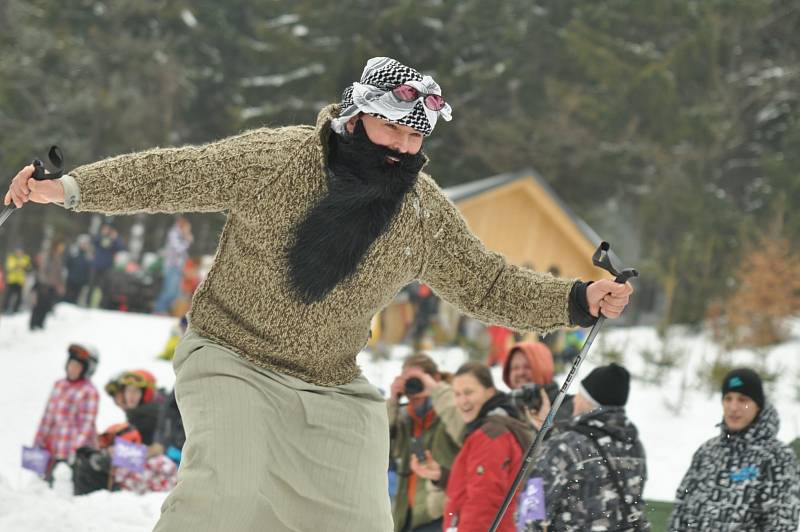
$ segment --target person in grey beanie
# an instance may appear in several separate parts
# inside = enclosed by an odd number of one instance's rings
[[[617,318],[627,304],[633,287],[606,279],[591,283],[555,277],[508,264],[502,256],[488,250],[470,231],[460,213],[423,168],[427,161],[422,145],[440,119],[449,120],[453,112],[435,79],[386,56],[369,59],[359,80],[345,88],[341,102],[323,107],[315,124],[253,130],[203,146],[155,149],[81,166],[54,181],[33,181],[31,165],[16,174],[4,203],[55,202],[75,210],[121,214],[137,212],[225,212],[227,216],[213,266],[193,297],[188,330],[175,352],[176,395],[186,432],[178,483],[165,502],[156,531],[265,530],[387,531],[393,529],[388,491],[389,430],[384,397],[363,375],[355,359],[369,339],[371,318],[406,285],[418,279],[461,310],[484,321],[526,331],[545,331],[572,324],[592,325],[600,314]]]
[[[674,532],[690,530],[728,532],[796,532],[800,519],[800,475],[797,461],[791,448],[778,440],[779,418],[776,409],[766,400],[760,376],[750,368],[737,368],[728,373],[723,380],[721,391],[723,416],[719,435],[703,443],[693,456],[691,463],[676,493],[676,499],[668,530]]]

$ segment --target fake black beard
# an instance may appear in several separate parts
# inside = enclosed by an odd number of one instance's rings
[[[339,283],[353,274],[372,243],[386,231],[407,193],[414,185],[426,158],[421,150],[416,155],[402,154],[371,142],[361,121],[358,121],[352,135],[342,136],[332,133],[329,154],[328,192],[296,228],[294,244],[289,252],[289,278],[291,286],[300,300],[307,304],[320,301]],[[393,164],[386,161],[389,156],[399,160]]]

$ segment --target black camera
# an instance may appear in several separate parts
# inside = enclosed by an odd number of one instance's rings
[[[404,394],[408,397],[421,393],[424,389],[424,384],[421,379],[415,377],[411,377],[406,380],[404,387]]]
[[[410,442],[410,447],[411,451],[417,458],[420,462],[424,462],[426,460],[423,436],[418,437],[411,437]]]
[[[541,408],[542,399],[539,390],[544,389],[549,398],[552,403],[559,390],[555,383],[549,383],[544,385],[538,384],[524,384],[521,388],[513,390],[509,393],[510,400],[513,405],[519,409],[524,407],[531,411],[536,412]]]

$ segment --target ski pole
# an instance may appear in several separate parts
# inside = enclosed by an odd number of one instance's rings
[[[46,173],[44,163],[38,159],[34,159],[31,164],[34,166],[33,178],[38,181],[57,179],[63,175],[63,157],[60,148],[54,145],[49,149],[48,157],[52,165],[55,167],[56,171],[52,173]],[[0,227],[7,220],[16,209],[16,205],[12,202],[0,212]]]
[[[602,327],[606,319],[601,313],[591,330],[580,352],[573,362],[572,366],[545,420],[534,441],[528,448],[523,458],[522,465],[488,532],[496,532],[519,487],[536,457],[543,441],[553,424],[554,418],[566,395],[567,391],[585,358],[595,338]],[[636,269],[629,268],[618,271],[611,262],[608,252],[610,245],[603,241],[593,255],[592,260],[594,265],[607,271],[615,276],[615,282],[623,284],[629,279],[639,275]]]

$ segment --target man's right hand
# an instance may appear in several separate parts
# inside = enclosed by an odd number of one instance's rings
[[[442,473],[440,464],[434,460],[429,450],[425,450],[425,462],[420,462],[415,454],[411,455],[410,467],[415,474],[421,477],[434,481],[434,482],[440,480]]]
[[[28,165],[21,170],[14,178],[4,198],[4,205],[9,205],[12,201],[17,208],[21,208],[26,202],[31,201],[44,204],[51,203],[63,203],[64,199],[64,189],[60,179],[39,181],[32,178],[34,171],[34,165]]]
[[[404,392],[406,378],[401,375],[395,378],[391,385],[390,390],[390,399],[397,401],[403,394]]]

